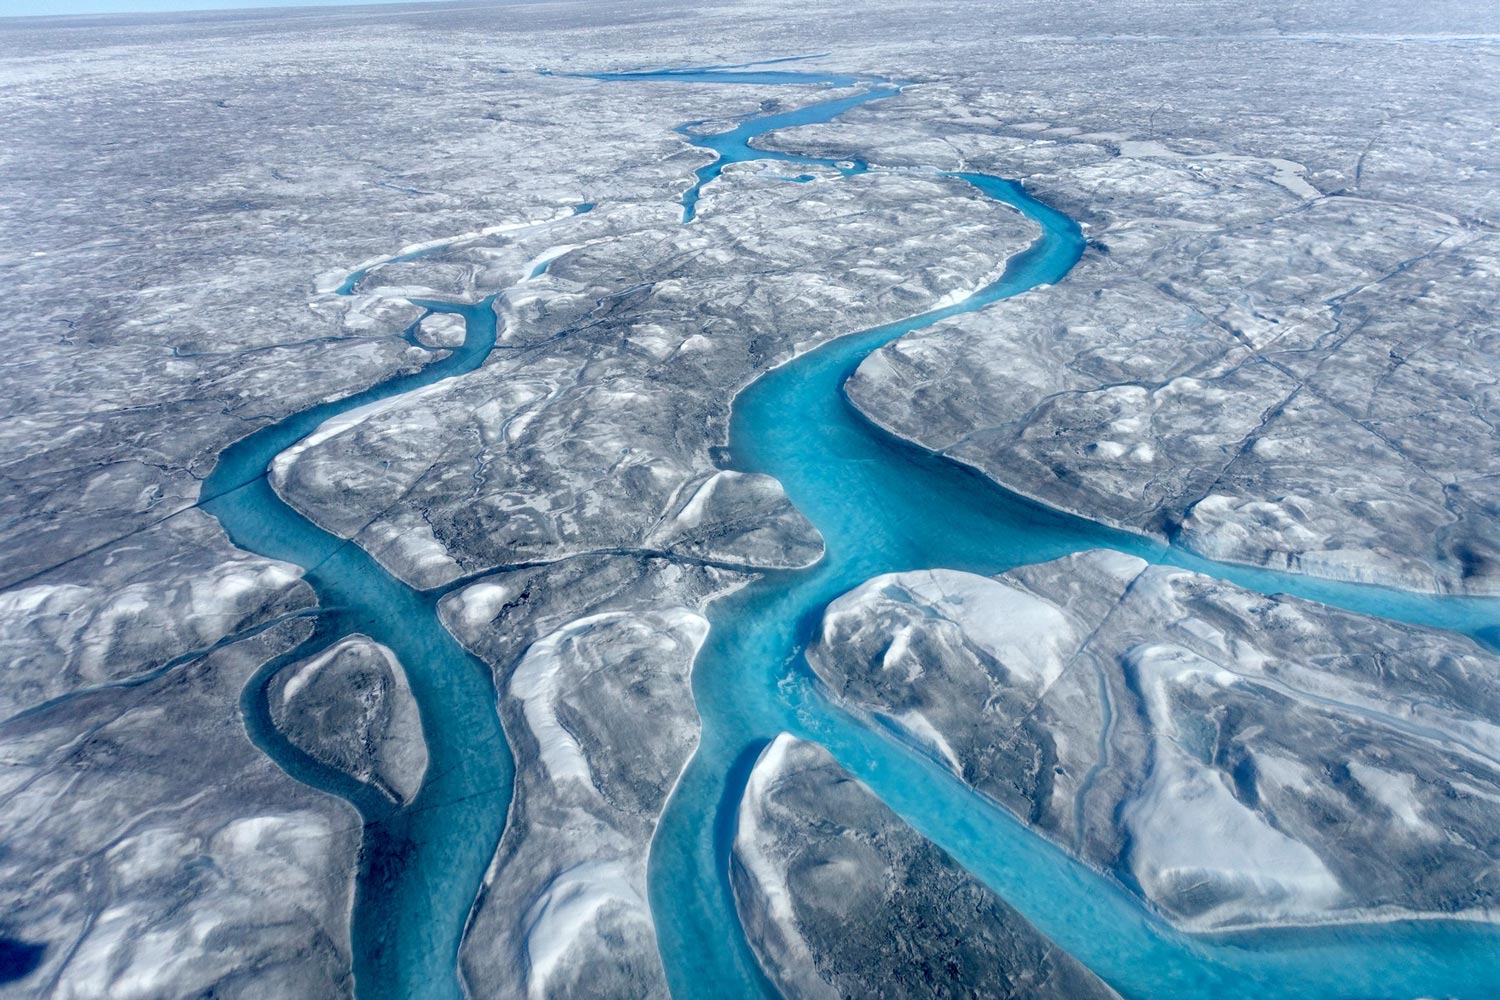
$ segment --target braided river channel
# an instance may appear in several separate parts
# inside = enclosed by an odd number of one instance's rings
[[[670,987],[677,998],[770,997],[735,915],[727,874],[734,813],[751,763],[764,744],[784,730],[821,743],[883,800],[1125,996],[1141,998],[1398,998],[1500,995],[1500,932],[1486,925],[1433,921],[1274,931],[1213,938],[1178,934],[1109,878],[1077,862],[893,735],[844,713],[823,696],[801,656],[826,604],[881,572],[941,567],[991,574],[1085,549],[1107,547],[1195,570],[1265,593],[1290,593],[1357,612],[1459,631],[1493,643],[1500,601],[1420,595],[1209,562],[1177,549],[1051,510],[1006,492],[970,470],[892,438],[865,420],[844,398],[843,383],[868,353],[904,334],[1064,278],[1085,248],[1078,225],[999,176],[947,173],[968,185],[974,197],[1007,203],[1040,225],[1042,236],[1009,262],[1002,276],[956,304],[833,340],[758,378],[735,399],[725,467],[773,475],[826,539],[826,556],[812,569],[771,573],[710,607],[711,632],[694,668],[694,695],[703,723],[702,742],[668,806],[651,851],[650,902]],[[497,716],[490,668],[466,652],[438,621],[438,591],[414,591],[358,547],[321,529],[279,499],[266,476],[272,460],[330,418],[481,367],[497,341],[496,314],[486,300],[474,305],[420,302],[426,309],[461,314],[468,330],[463,346],[421,370],[292,415],[228,447],[204,485],[202,505],[242,548],[301,566],[323,609],[311,638],[261,670],[242,698],[247,727],[259,746],[296,778],[349,800],[364,818],[364,832],[353,927],[357,992],[361,1000],[462,997],[456,956],[467,917],[505,822],[514,769]],[[270,725],[264,686],[275,671],[357,630],[392,648],[406,669],[429,743],[430,766],[418,797],[403,808],[297,750]],[[828,160],[757,148],[751,141],[769,132],[829,121],[861,105],[898,96],[899,83],[751,65],[596,75],[621,85],[651,83],[788,85],[827,99],[738,120],[730,130],[705,135],[698,121],[678,128],[684,139],[717,155],[683,197],[684,224],[692,224],[700,189],[731,163],[765,158],[850,174],[882,169],[856,157]],[[339,291],[356,290],[362,271],[351,275]]]

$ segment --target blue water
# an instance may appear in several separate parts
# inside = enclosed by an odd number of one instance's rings
[[[684,222],[693,221],[701,188],[718,177],[727,164],[755,160],[772,160],[834,169],[845,175],[867,172],[869,165],[859,158],[840,160],[800,156],[754,147],[750,140],[775,130],[827,122],[863,104],[899,94],[899,85],[883,81],[871,81],[858,90],[789,111],[769,113],[746,118],[727,131],[704,134],[699,131],[718,120],[706,119],[687,122],[675,130],[687,140],[716,154],[716,159],[696,171],[695,181],[683,197]],[[861,84],[860,77],[792,71],[759,71],[748,68],[761,64],[754,63],[722,68],[668,69],[644,72],[590,74],[590,78],[611,82],[630,81],[737,83],[769,85],[790,84],[828,88],[851,88]]]
[[[760,378],[734,402],[727,467],[773,475],[826,538],[827,556],[810,571],[774,574],[711,608],[711,635],[695,666],[694,693],[703,721],[703,741],[663,819],[651,857],[651,903],[673,992],[678,998],[770,995],[737,925],[727,875],[735,808],[751,762],[765,742],[783,730],[819,741],[891,806],[1124,993],[1137,997],[1360,998],[1429,995],[1491,996],[1500,990],[1500,935],[1489,927],[1432,923],[1244,935],[1234,941],[1185,938],[1155,919],[1112,881],[1078,864],[897,740],[854,720],[823,700],[801,656],[827,602],[877,573],[942,566],[990,574],[1102,545],[1203,572],[1259,591],[1292,593],[1369,614],[1485,635],[1500,618],[1500,601],[1432,597],[1218,564],[1148,540],[1052,511],[997,488],[977,473],[892,439],[863,419],[843,397],[844,380],[871,351],[905,333],[1064,277],[1084,249],[1077,225],[1002,178],[960,172],[976,196],[1009,203],[1042,225],[1043,237],[1011,262],[1002,278],[957,305],[840,338]],[[696,122],[678,129],[688,140],[718,154],[683,197],[685,223],[694,219],[700,191],[727,163],[764,158],[862,173],[870,167],[858,157],[835,161],[758,149],[752,141],[769,131],[816,123],[900,92],[894,85],[871,81],[860,91],[790,111],[750,117],[718,135],[695,135]],[[849,77],[746,72],[742,66],[731,73],[703,70],[608,75],[612,81],[852,85]]]
[[[321,530],[280,500],[264,475],[272,459],[334,415],[476,369],[492,350],[497,336],[495,314],[487,300],[471,307],[424,301],[426,309],[459,313],[465,319],[466,339],[453,353],[413,374],[399,376],[342,400],[313,407],[250,435],[226,449],[203,487],[201,506],[220,521],[236,546],[302,566],[322,608],[313,636],[294,651],[266,665],[246,688],[243,705],[250,736],[292,776],[351,801],[365,820],[353,926],[356,983],[361,998],[410,997],[456,1000],[461,996],[456,972],[457,948],[464,922],[500,835],[511,791],[512,764],[496,713],[490,668],[464,651],[437,620],[436,595],[417,592],[392,576],[360,548]],[[353,632],[362,632],[391,648],[403,664],[419,707],[429,748],[428,774],[414,802],[401,810],[372,789],[314,761],[287,742],[268,721],[265,684],[284,663],[310,654]]]
[[[810,571],[774,574],[711,608],[713,628],[696,667],[693,687],[704,725],[702,745],[669,806],[651,857],[651,901],[670,982],[678,998],[759,996],[768,993],[736,922],[725,874],[734,809],[755,753],[776,733],[787,730],[822,742],[884,800],[1130,997],[1348,998],[1494,995],[1500,980],[1500,936],[1488,928],[1438,923],[1248,936],[1236,942],[1193,940],[1169,931],[1109,880],[1077,864],[922,756],[827,705],[808,675],[801,653],[827,602],[875,573],[937,565],[991,573],[1102,544],[1210,573],[1262,591],[1290,592],[1369,613],[1487,636],[1499,619],[1496,602],[1425,597],[1213,564],[1148,541],[1040,507],[998,489],[971,471],[893,440],[860,418],[842,397],[844,379],[871,350],[911,330],[1063,277],[1083,251],[1077,226],[1001,178],[966,173],[949,175],[982,197],[1011,204],[1041,224],[1044,236],[1009,264],[1003,278],[955,306],[840,338],[762,377],[736,399],[727,466],[776,475],[827,541],[827,557]],[[493,349],[498,331],[491,304],[417,303],[430,310],[459,313],[466,321],[466,342],[442,360],[349,397],[293,415],[227,448],[203,489],[202,505],[241,547],[302,566],[323,607],[311,638],[260,671],[243,696],[251,737],[293,776],[353,802],[365,821],[354,923],[355,968],[359,997],[457,999],[456,955],[462,927],[500,834],[511,791],[512,765],[495,712],[491,674],[438,624],[435,593],[409,589],[357,547],[320,530],[279,500],[264,477],[271,460],[333,415],[476,369]],[[264,685],[277,668],[358,630],[391,647],[406,667],[429,741],[429,776],[407,809],[297,751],[269,723]],[[717,155],[683,196],[684,222],[692,222],[701,190],[730,162],[769,159],[852,174],[871,170],[865,161],[806,158],[755,148],[752,140],[772,130],[822,122],[900,91],[896,84],[854,77],[755,68],[751,65],[608,75],[608,81],[783,84],[832,89],[826,101],[740,120],[719,135],[700,135],[692,122],[678,132]],[[359,270],[338,289],[348,294],[366,277]],[[414,259],[440,247],[391,258]]]

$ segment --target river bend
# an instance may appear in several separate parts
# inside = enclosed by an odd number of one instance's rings
[[[976,198],[1005,202],[1042,226],[1041,238],[1010,261],[1002,277],[951,306],[838,338],[759,378],[735,400],[725,467],[774,475],[827,541],[827,556],[811,570],[773,573],[710,608],[712,631],[694,669],[694,693],[703,721],[702,742],[664,816],[650,856],[650,899],[669,981],[679,999],[770,995],[737,924],[726,875],[734,812],[753,756],[778,731],[820,741],[885,801],[1125,995],[1143,997],[1339,998],[1490,994],[1500,979],[1500,936],[1490,927],[1436,922],[1244,935],[1230,941],[1187,937],[1167,928],[1109,879],[1074,861],[889,734],[870,728],[825,701],[801,658],[827,602],[878,573],[944,566],[989,574],[1101,545],[1193,569],[1263,592],[1291,593],[1369,614],[1488,636],[1499,617],[1496,601],[1425,596],[1220,564],[1026,502],[967,469],[891,438],[864,420],[844,398],[842,384],[868,353],[908,332],[1063,278],[1085,249],[1078,225],[999,176],[968,172],[946,174],[968,185]],[[302,566],[322,608],[313,637],[263,668],[245,691],[243,706],[251,737],[294,777],[350,800],[366,821],[353,926],[357,991],[360,998],[460,998],[456,955],[467,916],[501,832],[511,791],[512,761],[496,715],[490,669],[463,650],[437,620],[437,592],[417,592],[392,576],[362,549],[320,529],[278,498],[265,475],[273,459],[333,416],[478,369],[496,344],[496,313],[485,303],[418,303],[465,318],[464,345],[418,372],[395,377],[364,392],[294,414],[228,447],[204,486],[202,503],[241,548]],[[392,648],[407,671],[429,744],[429,774],[416,799],[404,809],[298,751],[269,724],[264,685],[274,671],[357,630]],[[710,135],[695,120],[677,129],[686,140],[715,154],[683,197],[683,222],[692,224],[700,190],[732,163],[765,158],[849,175],[880,169],[855,156],[837,160],[798,156],[752,145],[768,132],[824,122],[902,91],[887,80],[747,65],[596,75],[609,82],[824,87],[827,97],[793,110],[750,116]],[[357,290],[364,268],[338,288],[345,295]]]

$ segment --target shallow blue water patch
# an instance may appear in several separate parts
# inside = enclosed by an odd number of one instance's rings
[[[46,945],[4,936],[0,936],[0,984],[12,982],[22,979],[31,974],[41,964],[47,949]]]

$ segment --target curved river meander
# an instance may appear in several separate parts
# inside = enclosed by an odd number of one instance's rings
[[[892,807],[1128,997],[1348,998],[1494,995],[1500,985],[1500,934],[1491,927],[1437,922],[1247,934],[1230,940],[1187,937],[1166,928],[1109,879],[1073,861],[913,750],[829,705],[812,680],[800,655],[827,602],[877,573],[946,566],[989,574],[1103,545],[1201,571],[1266,593],[1291,593],[1365,613],[1490,637],[1500,616],[1500,601],[1424,596],[1219,564],[1044,508],[1007,493],[964,468],[890,438],[861,418],[842,396],[843,381],[869,352],[908,332],[1064,277],[1084,249],[1078,226],[1005,179],[959,172],[975,196],[1007,203],[1041,225],[1042,237],[1010,262],[1003,276],[956,305],[839,338],[759,378],[734,401],[727,467],[773,474],[825,537],[828,554],[811,570],[773,573],[710,608],[712,631],[694,669],[694,693],[703,721],[702,742],[663,818],[650,858],[650,899],[672,992],[680,998],[768,996],[737,923],[726,878],[733,810],[754,754],[777,732],[789,731],[821,742]],[[289,417],[227,448],[203,489],[203,503],[240,547],[302,566],[323,607],[313,636],[288,655],[265,666],[246,690],[243,708],[251,736],[293,776],[351,800],[366,822],[354,922],[355,970],[360,998],[457,998],[456,954],[464,923],[503,826],[511,790],[512,762],[496,716],[491,672],[442,629],[435,612],[439,593],[412,591],[356,546],[315,527],[276,496],[265,475],[272,459],[332,416],[479,368],[496,342],[496,316],[487,301],[471,306],[424,302],[425,308],[462,314],[468,330],[464,346],[420,371]],[[357,630],[390,646],[406,667],[430,744],[429,773],[417,799],[404,810],[297,751],[269,725],[263,684],[276,669]],[[773,130],[829,121],[851,109],[901,92],[887,81],[737,66],[601,75],[602,80],[832,87],[828,98],[796,110],[749,117],[727,132],[701,136],[692,122],[678,132],[717,156],[683,198],[685,224],[692,221],[699,190],[731,162],[772,159],[854,173],[877,169],[856,158],[834,161],[757,149],[750,141]],[[339,290],[354,291],[365,272],[359,271]]]

